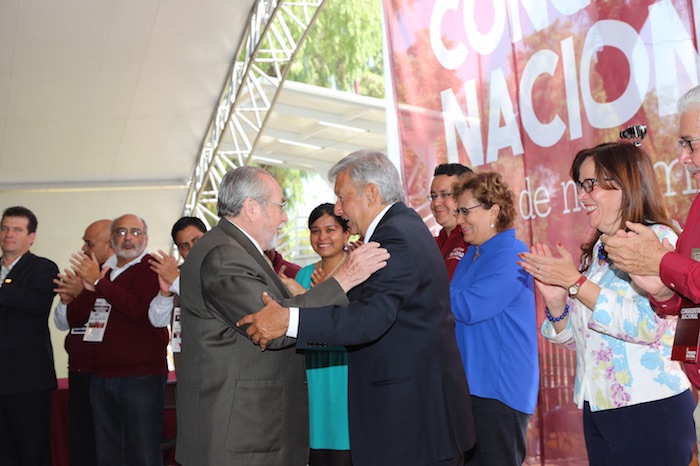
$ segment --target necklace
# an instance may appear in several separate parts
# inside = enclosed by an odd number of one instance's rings
[[[607,253],[604,248],[604,244],[601,243],[598,249],[597,254],[599,260],[602,261],[607,261],[608,256]]]
[[[335,267],[331,272],[326,275],[326,279],[327,278],[333,275],[345,261],[347,257],[348,253],[344,251],[344,255],[342,259]]]
[[[475,246],[475,253],[473,258],[472,261],[476,260],[476,259],[480,256],[481,252],[479,248],[479,246]]]

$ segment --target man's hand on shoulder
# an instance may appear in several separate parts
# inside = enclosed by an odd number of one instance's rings
[[[281,306],[265,292],[261,295],[264,307],[256,313],[245,316],[236,323],[237,328],[249,324],[251,325],[245,330],[250,339],[264,351],[271,340],[285,335],[289,326],[289,309]]]
[[[390,255],[386,249],[380,247],[379,243],[375,242],[370,242],[360,245],[350,253],[348,258],[343,265],[333,276],[346,293],[351,289],[367,280],[373,273],[385,267],[390,257]]]
[[[661,242],[654,231],[650,228],[641,224],[627,222],[628,231],[619,231],[614,235],[602,235],[601,240],[605,245],[605,249],[609,258],[616,267],[627,273],[643,276],[650,276],[659,275],[661,260],[666,253],[674,250],[668,241]]]

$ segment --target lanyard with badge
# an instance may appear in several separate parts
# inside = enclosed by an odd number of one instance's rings
[[[94,308],[91,312],[86,326],[87,328],[82,341],[89,342],[102,342],[104,337],[109,318],[110,313],[112,306],[105,298],[97,298],[95,301]]]

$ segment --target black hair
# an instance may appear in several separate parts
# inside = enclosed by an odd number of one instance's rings
[[[198,229],[203,233],[207,233],[207,229],[205,225],[202,220],[196,217],[185,216],[176,221],[172,228],[171,233],[172,238],[175,243],[176,241],[176,235],[181,231],[190,226],[193,226]]]
[[[470,168],[458,163],[447,163],[439,165],[435,168],[433,176],[443,175],[452,176],[456,175],[459,176],[464,175],[462,174],[474,171]]]
[[[22,217],[27,218],[28,222],[28,233],[35,233],[37,229],[38,223],[37,218],[32,211],[24,207],[20,206],[8,207],[3,213],[2,218],[11,217]]]
[[[336,219],[338,223],[342,228],[344,232],[348,231],[348,224],[346,220],[339,216],[335,214],[334,209],[334,204],[330,203],[325,203],[320,205],[313,209],[309,217],[308,224],[308,228],[311,229],[313,223],[324,215],[328,215]]]

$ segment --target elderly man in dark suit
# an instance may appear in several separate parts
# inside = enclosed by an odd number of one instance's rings
[[[227,173],[222,181],[218,197],[219,224],[197,241],[181,269],[182,345],[180,365],[178,369],[177,416],[178,429],[176,459],[183,466],[265,465],[270,466],[305,466],[309,447],[307,395],[304,358],[294,347],[294,339],[284,337],[270,342],[263,353],[235,323],[252,310],[262,306],[261,296],[264,291],[285,303],[298,305],[347,304],[346,291],[386,264],[388,254],[374,244],[353,253],[346,265],[331,278],[304,295],[293,298],[263,254],[264,250],[274,249],[278,230],[287,220],[282,189],[268,172],[254,167],[241,167]]]
[[[297,337],[297,348],[313,348],[327,346],[344,346],[348,347],[350,447],[354,466],[462,465],[467,452],[475,443],[468,385],[457,347],[449,298],[449,279],[442,257],[434,239],[418,214],[403,203],[403,192],[397,170],[383,153],[371,151],[358,151],[344,158],[331,169],[330,177],[335,180],[336,214],[351,220],[366,239],[378,242],[390,252],[391,259],[386,266],[349,293],[349,306],[306,307],[287,309],[265,296],[266,308],[239,321],[239,325],[252,324],[247,330],[252,339],[264,348],[272,338],[284,335]]]
[[[0,230],[0,247],[2,251],[2,261],[0,265],[0,465],[48,466],[50,461],[50,431],[51,391],[57,387],[52,348],[48,326],[48,318],[53,298],[53,280],[59,268],[50,260],[33,255],[29,250],[36,237],[37,218],[30,210],[23,207],[10,207],[3,212]]]

